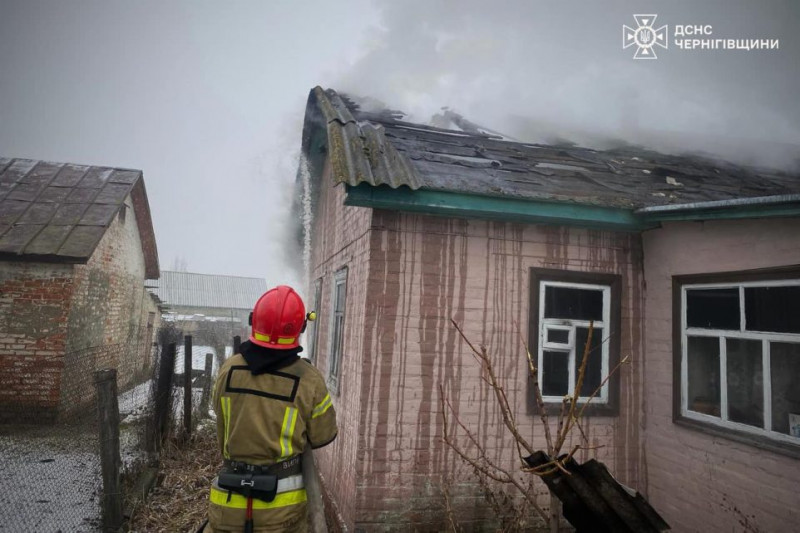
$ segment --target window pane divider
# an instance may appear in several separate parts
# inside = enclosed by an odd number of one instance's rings
[[[733,338],[756,340],[767,340],[781,342],[800,343],[800,334],[744,331],[728,330],[720,330],[700,328],[684,328],[685,333],[690,336],[697,337],[719,337],[723,336]]]
[[[573,346],[569,352],[568,361],[568,380],[567,394],[572,395],[575,389],[576,371],[576,349],[573,341]]]
[[[764,428],[767,432],[772,430],[772,410],[771,406],[772,402],[771,379],[770,348],[770,342],[766,339],[762,341],[762,369],[764,417]]]
[[[592,321],[586,320],[564,319],[548,318],[542,318],[541,323],[545,326],[552,327],[556,326],[565,329],[575,326],[588,328],[590,322],[593,322],[593,328],[604,328],[606,321],[602,320],[596,320]]]
[[[681,331],[683,332],[681,336],[681,363],[680,367],[681,379],[680,389],[681,393],[681,413],[686,416],[689,411],[688,408],[688,347],[687,322],[687,290],[684,286],[681,291],[681,311],[680,315],[681,321]]]
[[[721,418],[724,422],[728,422],[728,398],[727,375],[727,345],[725,337],[719,337],[719,348],[720,352],[719,356],[720,370],[720,414]]]
[[[742,284],[739,287],[739,304],[740,318],[739,322],[741,331],[746,331],[746,325],[745,302],[745,288]]]

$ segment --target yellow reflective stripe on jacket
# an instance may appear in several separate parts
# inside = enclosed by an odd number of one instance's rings
[[[306,502],[307,496],[305,488],[278,494],[272,502],[267,502],[253,498],[252,503],[253,509],[270,509],[286,507]],[[215,504],[226,507],[240,509],[246,509],[247,505],[247,498],[242,495],[235,493],[230,493],[230,501],[229,498],[229,492],[212,486],[210,496],[210,501]]]
[[[297,409],[292,407],[286,407],[282,426],[280,446],[281,446],[281,457],[283,458],[290,457],[293,452],[292,441],[297,419]]]
[[[230,397],[221,397],[221,403],[222,411],[224,422],[224,438],[223,453],[224,457],[229,459],[230,457],[228,450],[228,444],[230,428]]]
[[[332,399],[328,393],[323,400],[313,409],[312,414],[312,419],[320,416],[326,412],[332,405]]]

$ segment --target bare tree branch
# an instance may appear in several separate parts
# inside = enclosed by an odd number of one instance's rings
[[[548,524],[548,516],[517,479],[506,470],[493,463],[487,456],[483,448],[472,434],[460,420],[449,401],[445,396],[443,387],[440,383],[441,408],[443,419],[443,439],[446,444],[457,453],[460,457],[477,471],[500,483],[511,484],[517,488],[522,496],[544,521]],[[452,413],[456,422],[465,432],[472,443],[477,447],[482,464],[467,455],[452,441],[448,429],[448,420],[447,413],[448,409]]]
[[[489,382],[500,405],[504,423],[509,430],[522,447],[531,455],[534,453],[534,449],[519,432],[514,422],[514,418],[504,392],[496,377],[492,363],[484,346],[479,353],[465,335],[457,323],[451,319],[452,323],[460,335],[481,360],[483,364],[483,368],[488,375]]]
[[[554,450],[553,440],[551,434],[549,423],[549,419],[546,411],[538,379],[538,370],[534,363],[528,346],[521,334],[518,324],[514,322],[520,341],[524,347],[528,363],[529,371],[530,376],[533,382],[533,390],[535,399],[542,423],[546,439],[548,455],[552,455]]]

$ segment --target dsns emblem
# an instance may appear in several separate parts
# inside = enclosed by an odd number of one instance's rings
[[[633,16],[637,24],[638,28],[632,28],[623,24],[623,49],[627,49],[631,46],[636,45],[637,49],[633,57],[635,59],[657,59],[654,46],[659,46],[665,49],[668,49],[668,25],[664,25],[658,28],[653,28],[658,15],[652,14],[638,14]]]

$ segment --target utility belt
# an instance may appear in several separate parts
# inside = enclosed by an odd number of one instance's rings
[[[217,483],[221,489],[243,495],[249,499],[253,498],[267,502],[272,502],[277,494],[300,489],[304,487],[302,472],[301,455],[270,465],[253,465],[238,461],[224,460],[223,469],[219,472]]]

